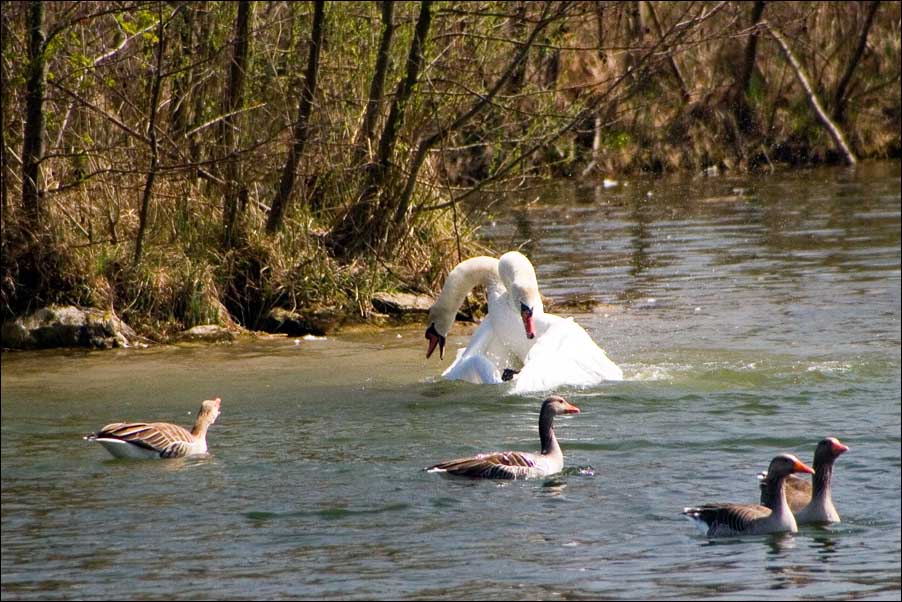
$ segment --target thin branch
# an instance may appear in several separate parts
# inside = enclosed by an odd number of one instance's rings
[[[849,147],[841,130],[830,118],[823,109],[816,95],[805,74],[802,66],[789,47],[787,42],[777,29],[766,20],[759,21],[777,42],[787,60],[793,69],[799,82],[816,117],[833,140],[837,148],[844,157],[847,164],[855,165],[857,161],[852,151]]]
[[[246,112],[258,109],[267,106],[268,103],[263,102],[255,105],[235,110],[225,114],[220,115],[184,133],[184,137],[189,138],[203,130],[233,116]]]
[[[110,114],[76,93],[64,87],[52,80],[47,82],[53,87],[76,100],[105,118],[131,136],[147,145],[151,144],[150,138],[133,129],[114,116]]]

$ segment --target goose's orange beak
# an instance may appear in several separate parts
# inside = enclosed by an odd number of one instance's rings
[[[814,469],[800,461],[795,461],[794,468],[793,472],[799,472],[811,474],[815,474]]]
[[[838,456],[845,452],[849,451],[849,447],[843,444],[837,439],[833,438],[831,442],[832,452],[834,456]]]
[[[568,402],[565,402],[564,409],[564,413],[567,414],[576,414],[580,413],[580,409],[577,407],[573,405]]]

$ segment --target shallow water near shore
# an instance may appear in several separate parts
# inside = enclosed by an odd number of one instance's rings
[[[674,599],[898,599],[902,590],[902,439],[900,393],[900,165],[887,164],[730,179],[637,180],[607,188],[568,183],[489,205],[482,234],[500,249],[522,246],[536,268],[543,294],[565,315],[572,315],[625,371],[626,381],[562,391],[583,413],[559,418],[555,427],[565,454],[565,471],[549,479],[506,483],[446,480],[420,470],[433,462],[483,451],[538,448],[537,421],[541,396],[508,395],[506,386],[480,386],[439,380],[451,358],[425,360],[424,325],[316,339],[263,339],[223,345],[95,352],[67,350],[2,354],[2,594],[5,599],[259,599],[310,598],[343,599]],[[818,439],[836,435],[852,449],[836,463],[833,497],[844,522],[830,527],[804,526],[798,534],[710,541],[679,514],[683,506],[716,501],[757,501],[757,475],[778,452],[789,451],[810,463]],[[81,436],[118,420],[165,420],[190,425],[202,399],[222,397],[222,416],[209,432],[209,456],[167,461],[120,461]],[[449,340],[450,357],[473,328],[459,325]]]

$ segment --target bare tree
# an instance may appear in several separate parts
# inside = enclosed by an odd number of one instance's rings
[[[668,65],[679,87],[681,94],[681,98],[684,103],[689,101],[690,95],[688,87],[677,63],[673,55],[673,47],[667,47],[665,51]],[[654,6],[654,2],[647,0],[644,3],[647,9],[656,34],[659,39],[663,36],[663,30]]]
[[[195,69],[190,65],[197,60],[192,50],[194,43],[194,23],[197,10],[195,3],[188,3],[181,11],[181,18],[177,24],[179,38],[174,50],[177,54],[174,60],[177,66],[177,70],[172,79],[172,97],[169,110],[171,137],[180,141],[188,130],[189,96],[195,73]]]
[[[7,46],[12,33],[9,26],[7,10],[0,17],[0,56],[0,181],[0,213],[5,215],[7,208],[7,196],[9,185],[7,141],[6,136],[6,110],[9,105],[9,88],[6,61],[2,59],[6,54]]]
[[[387,210],[378,208],[379,196],[385,186],[390,164],[408,101],[419,78],[419,73],[424,61],[424,49],[431,22],[431,0],[422,0],[414,34],[407,57],[405,77],[399,82],[380,138],[375,162],[369,166],[365,180],[357,200],[330,233],[330,246],[340,255],[351,255],[366,247],[371,240],[380,238],[385,222],[373,222],[374,214],[385,215]],[[360,235],[365,228],[370,228],[370,235],[365,237]]]
[[[153,187],[157,174],[159,162],[159,149],[156,130],[156,123],[161,85],[163,78],[162,64],[165,45],[162,3],[158,3],[158,18],[156,58],[150,103],[147,133],[150,149],[150,160],[141,203],[139,219],[139,226],[136,238],[135,253],[133,262],[136,266],[141,259],[145,234],[147,226],[149,207],[153,192]]]
[[[830,136],[839,152],[848,165],[856,165],[857,159],[849,147],[841,130],[829,117],[824,110],[800,63],[783,36],[777,29],[769,24],[766,20],[762,20],[762,25],[766,27],[781,49],[787,61],[790,65],[803,89],[809,104],[815,116]]]
[[[393,0],[386,0],[382,2],[382,31],[374,70],[371,81],[365,114],[354,144],[354,154],[353,163],[358,163],[365,153],[369,153],[375,136],[375,128],[384,94],[384,82],[390,59],[391,42],[395,28],[393,17],[394,4]]]
[[[46,71],[45,58],[45,36],[43,31],[44,3],[39,0],[29,3],[27,14],[28,38],[28,73],[26,93],[26,119],[24,133],[22,160],[22,205],[36,232],[41,227],[43,220],[43,211],[40,187],[40,163],[43,157],[44,147],[45,124],[43,107]]]
[[[272,203],[266,227],[267,232],[271,235],[281,229],[288,204],[296,178],[296,169],[309,135],[308,126],[315,96],[321,49],[323,42],[325,17],[323,0],[315,0],[314,5],[314,15],[311,30],[311,40],[304,83],[301,93],[298,119],[293,129],[293,142],[289,149],[289,153],[284,166],[276,195]]]
[[[225,178],[226,184],[224,194],[223,219],[223,243],[226,248],[231,247],[234,241],[239,204],[239,196],[246,196],[246,192],[240,191],[244,186],[241,176],[241,163],[238,156],[238,139],[235,113],[243,104],[246,71],[248,66],[250,41],[249,34],[253,17],[253,4],[247,0],[241,0],[238,4],[232,55],[230,63],[229,76],[224,105],[225,118],[221,121],[221,141],[227,155],[225,161]]]
[[[457,131],[476,115],[487,107],[515,74],[533,46],[539,34],[550,24],[567,12],[569,2],[556,2],[554,3],[545,3],[542,14],[527,38],[523,41],[498,78],[486,93],[478,96],[470,106],[451,123],[425,136],[421,137],[408,168],[406,183],[395,204],[393,219],[393,225],[397,230],[402,224],[409,212],[417,177],[428,152],[451,133]],[[549,15],[551,5],[555,6],[555,11]]]
[[[746,132],[750,130],[753,119],[752,110],[748,101],[749,91],[754,71],[757,52],[757,47],[759,36],[758,25],[762,19],[766,4],[763,0],[756,0],[752,8],[751,21],[752,30],[746,44],[742,66],[736,85],[735,103],[736,119],[741,131]]]
[[[834,119],[840,122],[844,120],[847,97],[847,92],[854,73],[867,45],[867,38],[874,21],[874,19],[880,4],[879,0],[874,0],[869,3],[867,16],[858,41],[855,51],[851,57],[844,73],[837,86],[833,99],[833,107],[832,114]]]

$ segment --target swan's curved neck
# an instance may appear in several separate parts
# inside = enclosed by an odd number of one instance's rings
[[[435,324],[441,335],[445,334],[453,322],[453,318],[469,292],[478,285],[487,286],[492,283],[499,281],[498,268],[498,259],[486,256],[478,256],[464,261],[457,265],[448,276],[440,295],[430,311],[430,315],[437,321],[442,320],[442,324]],[[444,333],[441,327],[445,327]]]
[[[534,268],[529,260],[518,252],[510,252],[503,255],[499,261],[498,270],[501,281],[511,293],[515,309],[518,313],[521,309],[521,305],[525,305],[532,312],[539,314],[544,312],[540,295],[538,289],[538,285]]]

